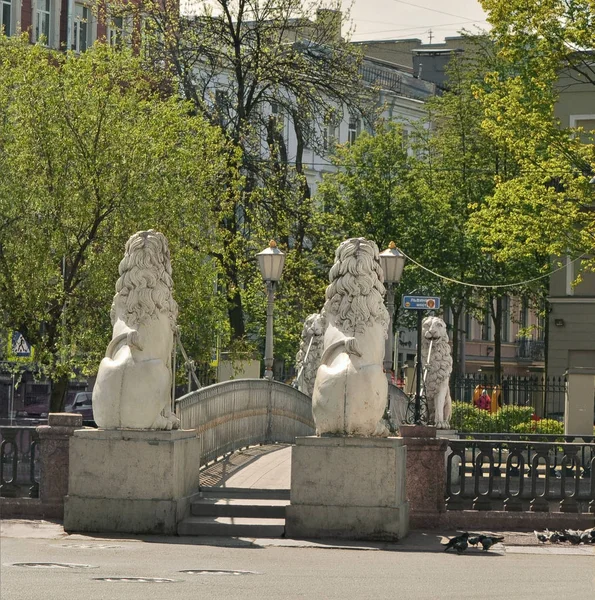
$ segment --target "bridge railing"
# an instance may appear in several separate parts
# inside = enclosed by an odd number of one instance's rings
[[[212,385],[190,393],[175,400],[175,411],[181,422],[181,427],[185,429],[196,428],[201,438],[201,466],[227,453],[246,446],[261,443],[293,443],[297,436],[305,436],[314,434],[315,426],[313,421],[311,399],[293,387],[274,381],[251,379],[237,379]]]

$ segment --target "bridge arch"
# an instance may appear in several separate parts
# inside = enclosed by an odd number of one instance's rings
[[[236,379],[205,387],[175,400],[175,410],[183,429],[197,429],[201,440],[201,451],[200,464],[205,464],[224,454],[249,445],[278,442],[285,443],[294,443],[296,436],[314,435],[315,429],[312,413],[311,398],[294,388],[280,382],[256,379]]]

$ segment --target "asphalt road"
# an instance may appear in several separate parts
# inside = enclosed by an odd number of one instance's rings
[[[486,554],[474,549],[460,556],[443,552],[437,534],[410,537],[398,544],[325,544],[284,540],[249,540],[148,537],[106,538],[64,534],[59,528],[6,527],[4,522],[0,549],[1,563],[0,600],[162,600],[192,599],[225,600],[310,599],[437,600],[441,599],[490,600],[593,600],[595,596],[595,552],[593,547],[509,547],[505,544]],[[80,566],[69,567],[33,564],[52,563]],[[145,578],[149,580],[134,581],[130,578]]]

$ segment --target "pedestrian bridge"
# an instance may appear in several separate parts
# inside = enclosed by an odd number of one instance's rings
[[[316,433],[312,415],[312,405],[310,397],[290,386],[276,381],[253,379],[237,379],[206,387],[183,396],[175,401],[175,410],[183,429],[197,429],[201,442],[200,464],[204,465],[224,455],[249,446],[278,443],[293,444],[297,436],[307,436]]]

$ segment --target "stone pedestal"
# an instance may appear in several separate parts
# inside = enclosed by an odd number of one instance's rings
[[[565,401],[565,435],[578,435],[593,436],[595,380],[595,368],[585,368],[577,367],[568,369],[566,374],[567,380],[567,385]]]
[[[410,507],[410,520],[411,528],[422,529],[430,529],[440,527],[441,523],[441,516],[445,511],[445,494],[446,484],[445,459],[448,440],[436,437],[436,429],[433,427],[404,425],[399,429],[407,448],[407,495]]]
[[[197,491],[200,449],[200,441],[195,430],[153,431],[131,430],[99,430],[78,430],[71,440],[69,490],[65,505],[64,526],[66,531],[176,534],[178,521],[183,518],[192,494]]]
[[[405,477],[406,449],[401,438],[315,437],[297,437],[292,453],[291,482],[291,503],[286,510],[286,536],[298,538],[330,538],[396,540],[408,534],[408,505],[405,492]]]
[[[76,429],[82,427],[82,415],[66,413],[49,413],[48,418],[48,425],[43,425],[36,428],[39,438],[39,446],[38,451],[40,471],[39,490],[39,498],[47,513],[62,519],[64,508],[64,498],[68,493],[69,455],[69,447],[70,441]]]

